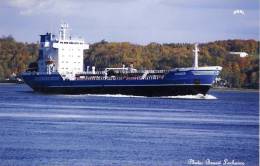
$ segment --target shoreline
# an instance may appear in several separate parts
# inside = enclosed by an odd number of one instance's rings
[[[252,89],[238,88],[225,88],[213,87],[209,90],[212,91],[237,91],[252,92],[259,92],[259,89]]]

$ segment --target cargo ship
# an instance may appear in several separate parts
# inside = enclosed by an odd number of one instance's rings
[[[198,55],[199,51],[197,43],[193,51],[194,57],[194,63],[193,67],[183,68],[174,68],[170,70],[137,70],[131,65],[128,67],[124,66],[116,68],[108,67],[101,70],[96,70],[95,66],[89,66],[84,70],[83,50],[89,49],[89,45],[82,38],[72,38],[69,33],[69,28],[68,24],[61,24],[58,36],[48,33],[40,36],[39,56],[35,69],[30,69],[23,73],[21,75],[25,83],[31,87],[35,91],[44,93],[65,94],[117,94],[143,96],[168,96],[206,94],[209,90],[222,69],[220,66],[216,66],[198,67]]]

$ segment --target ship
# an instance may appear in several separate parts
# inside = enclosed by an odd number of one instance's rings
[[[151,97],[156,96],[165,96],[192,95],[201,94],[206,95],[222,68],[221,66],[212,66],[198,67],[198,61],[199,51],[198,44],[195,44],[195,48],[193,49],[194,63],[192,67],[180,68],[173,68],[170,70],[139,70],[134,68],[133,64],[130,64],[128,68],[124,65],[121,67],[107,67],[97,71],[95,65],[84,67],[84,50],[89,49],[89,45],[81,38],[72,38],[70,34],[70,29],[67,23],[63,23],[60,27],[58,37],[50,32],[40,36],[39,56],[35,68],[26,71],[21,74],[21,76],[25,83],[31,87],[36,92],[56,94],[115,94],[139,96],[147,96]]]

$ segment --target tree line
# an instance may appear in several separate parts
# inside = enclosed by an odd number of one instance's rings
[[[4,37],[4,36],[0,38],[0,80],[6,79],[7,78],[14,73],[14,74],[18,74],[26,70],[26,69],[30,63],[35,61],[37,60],[38,52],[38,45],[33,43],[28,43],[18,42],[11,36]]]
[[[122,65],[129,66],[133,64],[136,69],[169,69],[177,67],[189,67],[193,65],[193,58],[192,51],[195,45],[187,43],[167,43],[163,44],[155,43],[151,43],[147,45],[140,45],[127,42],[108,42],[104,40],[100,42],[92,44],[89,49],[84,51],[84,60],[85,68],[88,66],[96,66],[96,68],[102,70],[107,67],[121,67]],[[200,53],[199,54],[199,66],[214,66],[216,65],[224,67],[220,75],[222,79],[227,81],[227,86],[235,88],[258,88],[259,82],[259,41],[251,40],[225,40],[221,41],[218,41],[199,44]],[[4,79],[8,77],[13,73],[19,74],[27,69],[29,64],[36,61],[38,57],[38,43],[24,43],[15,41],[11,36],[0,38],[0,79]],[[242,52],[240,51],[247,52],[249,56],[242,58],[237,55],[231,55],[229,51]]]

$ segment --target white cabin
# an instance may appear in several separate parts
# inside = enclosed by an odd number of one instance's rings
[[[41,35],[39,54],[38,65],[38,73],[44,73],[51,74],[58,73],[65,79],[75,80],[75,74],[82,73],[84,72],[84,65],[83,52],[85,49],[89,49],[89,44],[85,43],[83,39],[73,39],[69,34],[69,28],[68,24],[61,24],[58,39],[54,35],[50,33],[46,33],[45,35]]]

